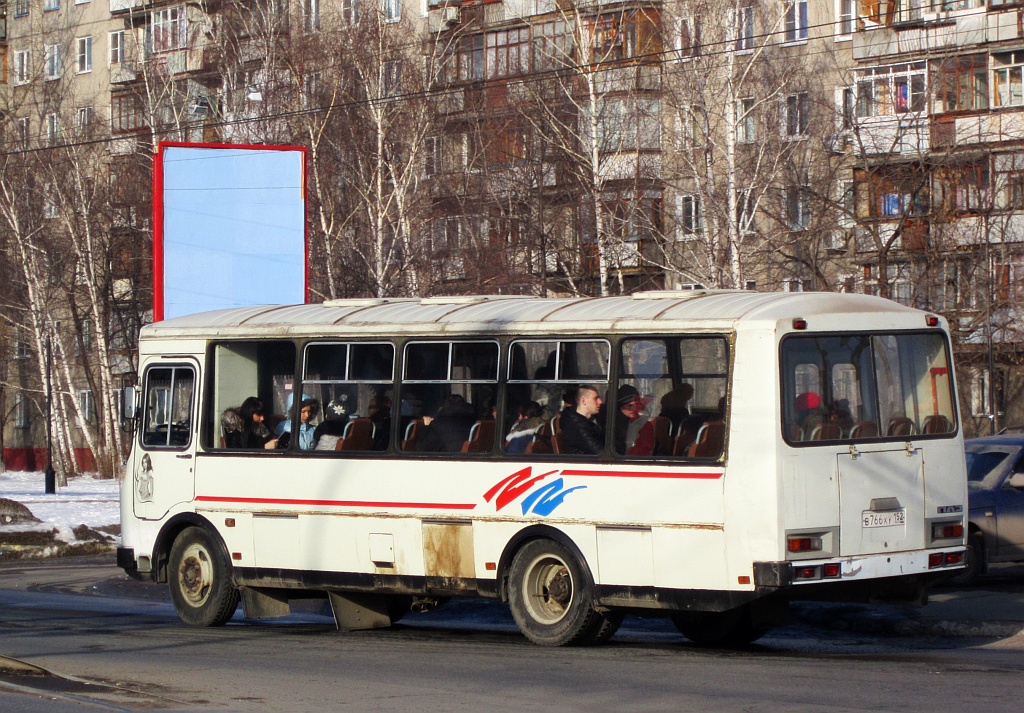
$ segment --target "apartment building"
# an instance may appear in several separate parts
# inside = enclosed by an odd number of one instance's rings
[[[844,0],[495,1],[215,0],[197,4],[158,0],[15,0],[6,5],[5,139],[14,162],[0,179],[20,184],[27,198],[0,228],[6,243],[45,257],[32,270],[54,273],[51,289],[31,291],[28,270],[16,271],[9,288],[26,309],[8,316],[4,339],[16,358],[8,361],[3,424],[5,462],[40,467],[30,448],[44,444],[44,344],[59,345],[52,363],[84,365],[58,372],[58,417],[69,423],[64,446],[74,452],[117,449],[108,392],[133,374],[130,336],[147,317],[150,155],[158,140],[301,144],[309,147],[309,239],[313,293],[323,298],[369,295],[487,292],[574,294],[711,287],[871,292],[948,315],[956,325],[967,431],[1022,422],[1018,308],[1022,294],[1024,43],[1017,8],[1004,3]],[[103,284],[103,308],[86,310],[91,284]],[[89,253],[78,234],[102,234],[102,250]],[[94,176],[87,192],[72,178]]]

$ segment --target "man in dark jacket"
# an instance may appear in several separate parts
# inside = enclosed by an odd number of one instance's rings
[[[574,454],[597,455],[604,450],[604,434],[602,426],[595,419],[601,408],[602,399],[596,386],[582,384],[576,392],[576,409],[566,409],[561,413],[560,424],[561,431],[560,446],[562,454]]]
[[[465,401],[463,397],[457,394],[452,394],[446,400],[440,409],[437,417],[432,419],[424,418],[425,425],[417,440],[417,450],[423,452],[461,452],[462,445],[469,438],[469,434],[476,420],[473,407]]]

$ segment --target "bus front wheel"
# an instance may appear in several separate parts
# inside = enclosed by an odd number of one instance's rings
[[[549,646],[596,643],[610,637],[616,627],[602,614],[594,609],[592,588],[582,566],[568,549],[560,544],[549,540],[536,540],[526,544],[516,555],[510,568],[508,598],[512,614],[520,630],[532,643]]]
[[[172,600],[179,617],[190,626],[205,627],[220,626],[230,620],[238,605],[240,596],[231,579],[231,568],[226,552],[216,537],[202,527],[188,527],[178,536],[170,551],[168,580]]]

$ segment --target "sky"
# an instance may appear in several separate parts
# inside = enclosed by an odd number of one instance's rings
[[[83,524],[93,528],[120,523],[118,497],[119,480],[113,479],[95,479],[88,474],[71,478],[66,488],[57,487],[56,494],[45,494],[45,478],[43,472],[0,472],[0,497],[16,501],[28,507],[42,523],[6,524],[0,523],[0,532],[47,531],[57,529],[57,538],[66,542],[76,542],[72,529]]]

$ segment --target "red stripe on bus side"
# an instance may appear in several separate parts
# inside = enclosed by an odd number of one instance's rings
[[[399,502],[367,501],[318,500],[310,499],[253,498],[218,496],[196,496],[195,501],[206,502],[287,505],[359,507],[428,509],[440,509],[471,510],[475,508],[476,504],[458,503],[421,503]]]
[[[563,469],[560,474],[564,476],[605,477],[659,478],[676,479],[718,479],[723,476],[724,472],[699,472],[689,471],[671,472],[649,471],[609,471],[587,470],[573,470]]]

